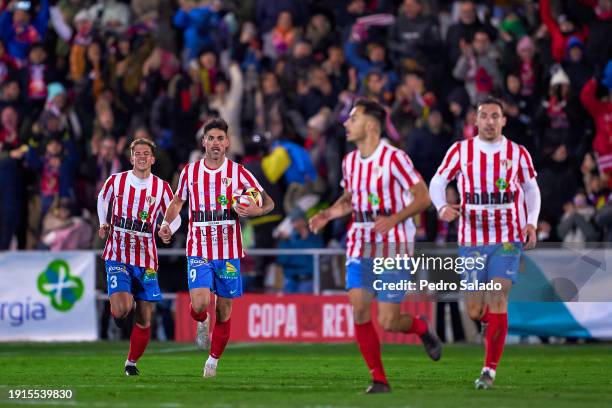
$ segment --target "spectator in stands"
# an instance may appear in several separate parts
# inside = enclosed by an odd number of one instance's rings
[[[465,42],[461,42],[462,55],[458,60],[453,70],[453,77],[458,80],[464,82],[466,90],[470,97],[471,103],[475,105],[482,99],[496,90],[501,90],[503,85],[501,74],[496,62],[492,55],[491,43],[489,34],[484,30],[479,30],[475,34],[471,43]]]
[[[18,225],[20,218],[23,187],[23,183],[21,160],[25,152],[21,147],[21,142],[18,135],[18,118],[17,111],[12,106],[5,106],[0,113],[0,217],[0,250],[5,250],[9,248],[12,238],[17,231]]]
[[[568,49],[567,52],[568,57],[562,64],[563,69],[569,77],[572,94],[576,96],[579,95],[586,82],[593,76],[593,68],[586,60],[584,53],[584,44],[578,37],[572,36],[569,40],[567,44]]]
[[[612,133],[612,101],[610,95],[612,95],[612,59],[607,64],[604,71],[602,80],[598,82],[595,78],[590,79],[584,86],[580,95],[580,99],[583,105],[592,117],[595,123],[596,133],[593,143],[593,148],[597,154],[597,160],[600,171],[608,174],[612,174],[612,141],[610,137]],[[597,97],[597,90],[601,83],[604,92],[602,97]]]
[[[283,293],[313,293],[313,257],[309,255],[279,255],[276,261],[283,269],[285,280]],[[279,246],[280,249],[299,249],[322,248],[323,244],[321,236],[314,234],[309,230],[305,215],[299,207],[295,207],[294,211],[290,215],[293,228],[291,235],[281,242]]]
[[[590,7],[591,17],[588,27],[588,39],[586,52],[589,62],[596,67],[601,69],[607,63],[608,59],[612,57],[612,41],[609,40],[612,38],[612,1],[608,0],[591,0],[590,3],[597,3],[597,7]]]
[[[551,38],[551,49],[554,60],[559,63],[566,59],[567,43],[573,35],[582,41],[586,40],[588,36],[588,30],[584,27],[578,27],[576,23],[566,14],[561,14],[555,19],[552,14],[551,7],[551,0],[540,0],[540,18],[547,28]]]
[[[446,36],[446,41],[449,52],[449,59],[451,66],[455,65],[462,52],[460,47],[461,39],[465,42],[470,42],[470,41],[478,30],[485,28],[484,24],[478,19],[475,2],[471,0],[459,1],[459,21],[449,27]],[[487,28],[487,29],[492,31],[495,29]]]
[[[217,111],[221,117],[225,119],[229,125],[228,134],[230,141],[229,155],[235,156],[242,156],[244,153],[244,145],[241,134],[241,123],[240,118],[242,98],[244,86],[243,81],[243,74],[237,62],[232,62],[229,68],[229,80],[224,73],[218,74],[216,78],[215,95],[209,100],[209,107]]]
[[[543,154],[547,154],[549,149],[548,146],[554,146],[560,144],[565,144],[570,146],[572,150],[577,146],[581,135],[579,130],[576,126],[576,115],[572,108],[571,91],[569,78],[563,70],[559,69],[551,78],[547,97],[542,101],[535,115],[536,133],[541,139],[540,143],[543,147]]]
[[[439,110],[435,109],[430,112],[428,117],[426,126],[415,130],[407,136],[406,150],[412,160],[415,167],[419,172],[425,181],[428,183],[434,175],[437,168],[444,158],[446,152],[450,146],[451,136],[444,128],[442,113]]]
[[[58,251],[84,249],[89,249],[91,245],[92,233],[92,226],[81,217],[76,215],[76,212],[69,199],[62,199],[57,201],[44,218],[43,222],[41,243],[52,251]]]
[[[291,14],[287,11],[281,11],[278,15],[276,24],[272,30],[263,36],[264,45],[263,54],[271,58],[277,58],[288,53],[295,43],[299,34],[299,30],[294,26]]]
[[[207,6],[200,6],[197,0],[179,0],[180,8],[174,16],[173,21],[175,26],[183,31],[183,35],[185,46],[185,52],[183,61],[186,62],[198,57],[203,49],[214,47],[213,39],[210,33],[218,28],[220,17],[219,11],[220,7],[220,1],[213,1],[211,5]]]
[[[436,19],[423,15],[423,9],[422,0],[404,0],[400,9],[399,14],[395,22],[390,28],[388,33],[387,46],[390,50],[396,66],[403,66],[422,70],[436,63],[436,56],[439,56],[439,52],[442,44],[438,25]]]
[[[573,200],[564,204],[564,213],[557,227],[557,233],[564,243],[579,244],[596,241],[599,237],[599,233],[592,222],[595,214],[595,208],[588,203],[586,195],[581,192],[574,196]]]
[[[562,144],[549,150],[553,151],[544,156],[538,171],[537,180],[541,190],[542,202],[547,204],[542,209],[542,218],[550,221],[555,228],[559,220],[563,214],[563,205],[572,200],[578,189],[579,185],[575,160],[570,154],[566,146]]]
[[[387,79],[389,86],[393,86],[397,81],[397,74],[387,66],[386,59],[385,48],[382,44],[375,42],[366,43],[367,58],[364,58],[359,55],[358,44],[352,40],[345,42],[344,51],[348,63],[354,67],[357,71],[359,81],[363,81],[368,73],[374,70],[383,71],[388,78]]]
[[[324,69],[319,66],[313,66],[308,73],[308,77],[298,83],[298,93],[297,106],[304,120],[308,120],[322,109],[326,107],[331,109],[336,105],[337,97],[331,82]]]
[[[29,49],[32,44],[43,41],[45,38],[49,20],[49,0],[41,0],[39,9],[32,21],[30,19],[30,11],[32,3],[29,1],[16,1],[14,0],[9,3],[9,10],[0,13],[0,40],[6,47],[8,54],[15,58],[19,65],[23,65],[26,61]]]
[[[525,35],[517,42],[515,47],[506,46],[504,50],[503,64],[508,72],[518,75],[521,83],[521,88],[520,92],[522,96],[532,101],[541,95],[543,89],[542,84],[544,80],[541,63],[536,54],[536,46],[531,37]]]
[[[30,149],[27,153],[26,158],[26,162],[29,169],[38,173],[40,182],[39,187],[41,202],[41,208],[40,213],[43,218],[53,204],[54,200],[64,198],[70,198],[74,197],[74,181],[77,163],[77,157],[72,142],[67,140],[65,144],[58,137],[53,137],[47,140],[43,152],[39,153],[34,149]]]
[[[283,12],[289,13],[293,22],[298,26],[302,26],[308,18],[307,3],[299,1],[287,0],[258,0],[256,3],[256,22],[259,29],[262,34],[268,33],[274,27],[278,20],[278,16]]]
[[[24,63],[24,66],[21,71],[22,75],[22,89],[27,89],[26,93],[31,105],[32,109],[34,115],[41,112],[45,104],[47,97],[47,89],[48,85],[55,80],[59,79],[55,71],[47,62],[47,54],[42,43],[36,43],[31,46],[28,57],[28,61]]]

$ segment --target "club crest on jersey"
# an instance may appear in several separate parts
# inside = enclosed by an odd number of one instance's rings
[[[232,180],[231,178],[223,177],[221,180],[222,184],[227,187],[231,186]]]
[[[498,178],[495,183],[496,187],[500,190],[504,190],[507,189],[508,185],[508,184],[504,178]]]
[[[511,159],[507,159],[505,162],[505,165],[506,169],[510,169],[512,166],[512,161]]]
[[[146,200],[146,203],[150,206],[154,204],[156,200],[157,199],[153,196],[148,196],[150,197],[146,197],[145,202]]]
[[[380,201],[379,197],[376,195],[372,193],[371,192],[368,196],[368,201],[371,205],[375,206],[379,205]]]
[[[383,176],[383,173],[384,171],[382,167],[375,167],[373,170],[373,176],[377,179],[378,179]]]
[[[228,204],[228,200],[226,196],[225,195],[221,195],[217,197],[217,202],[222,205],[226,205]]]
[[[139,217],[143,222],[147,220],[148,218],[148,212],[143,210],[139,212]]]

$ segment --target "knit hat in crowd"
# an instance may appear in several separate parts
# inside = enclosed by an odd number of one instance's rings
[[[55,82],[48,85],[47,90],[48,94],[47,95],[47,102],[48,102],[52,101],[55,97],[61,94],[66,94],[66,90],[64,86],[60,83],[59,82]]]
[[[568,85],[570,84],[570,80],[566,73],[561,69],[559,69],[552,77],[550,83],[551,88],[552,86],[564,84]]]
[[[568,41],[567,44],[567,50],[570,50],[571,48],[578,47],[582,49],[584,49],[584,43],[576,36],[571,36]]]
[[[519,52],[523,50],[528,50],[535,51],[535,45],[532,39],[528,36],[523,36],[518,42],[516,48],[517,52]]]

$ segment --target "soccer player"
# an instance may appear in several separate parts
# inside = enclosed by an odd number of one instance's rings
[[[167,210],[159,234],[164,240],[169,240],[172,233],[170,226],[178,216],[185,201],[189,199],[189,227],[187,245],[187,273],[191,302],[191,317],[198,322],[196,341],[201,346],[208,338],[208,323],[207,308],[210,302],[211,290],[216,296],[216,322],[213,330],[209,356],[204,366],[203,377],[212,377],[216,376],[217,364],[230,338],[232,299],[242,296],[242,284],[240,272],[240,259],[244,256],[239,217],[252,217],[264,215],[274,209],[274,203],[250,172],[241,165],[226,158],[226,152],[229,147],[228,125],[222,118],[214,118],[204,124],[200,132],[205,155],[202,160],[187,165],[181,173],[177,190]],[[242,191],[247,188],[256,188],[262,196],[264,204],[260,208],[252,200],[245,206],[237,205],[232,208],[233,191]]]
[[[358,149],[345,156],[342,164],[344,193],[331,207],[318,213],[310,221],[310,228],[315,233],[321,230],[329,221],[352,213],[352,220],[347,239],[347,269],[346,286],[353,311],[356,339],[363,357],[372,375],[372,384],[366,389],[366,393],[390,392],[390,387],[383,368],[379,338],[371,319],[370,308],[375,296],[378,301],[378,322],[386,332],[416,333],[421,339],[430,358],[437,361],[441,355],[441,342],[425,320],[400,312],[400,303],[406,291],[375,290],[371,279],[374,275],[372,253],[377,245],[386,248],[393,247],[410,246],[414,244],[415,227],[411,217],[427,208],[431,204],[426,186],[406,153],[392,146],[380,137],[385,123],[386,112],[380,104],[367,100],[358,100],[344,124],[348,141],[355,143]]]
[[[103,253],[112,313],[118,325],[122,326],[132,310],[135,310],[135,321],[130,338],[130,347],[124,370],[126,375],[130,376],[139,374],[136,364],[148,345],[150,337],[153,303],[162,300],[157,275],[158,262],[156,244],[154,235],[157,218],[165,212],[171,200],[172,192],[169,184],[151,173],[151,167],[155,162],[155,143],[145,139],[137,139],[130,145],[132,170],[111,175],[105,182],[98,196],[99,237],[103,240],[110,231]],[[108,206],[112,202],[111,224],[107,223]],[[175,232],[180,225],[180,217],[170,226]]]
[[[484,265],[465,272],[464,279],[472,283],[484,283],[492,281],[501,284],[502,289],[498,291],[477,291],[469,293],[466,301],[469,317],[483,322],[485,351],[484,367],[475,383],[476,389],[487,389],[492,387],[503,350],[508,327],[507,312],[508,295],[517,274],[523,249],[533,249],[536,243],[536,227],[540,209],[540,195],[535,172],[530,155],[524,147],[509,140],[501,134],[506,121],[500,101],[490,98],[483,100],[478,106],[476,124],[479,132],[476,137],[458,142],[451,146],[430,184],[430,194],[441,218],[449,223],[459,217],[459,255],[466,258],[485,257]],[[460,204],[446,204],[445,187],[452,179],[457,179],[461,199]]]

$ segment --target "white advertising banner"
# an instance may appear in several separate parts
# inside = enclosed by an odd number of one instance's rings
[[[0,252],[0,341],[93,341],[98,339],[95,297],[95,254],[85,252],[36,252]]]

